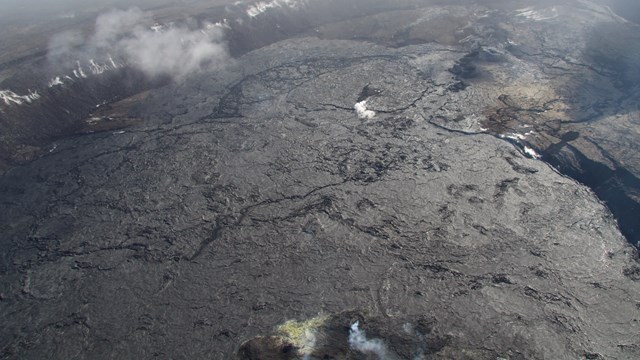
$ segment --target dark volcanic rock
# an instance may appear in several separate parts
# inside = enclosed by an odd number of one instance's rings
[[[53,141],[82,131],[87,126],[86,122],[92,112],[102,105],[126,98],[163,83],[163,81],[150,81],[139,72],[128,68],[124,68],[87,79],[76,79],[72,81],[65,79],[68,85],[63,87],[52,87],[40,89],[38,93],[38,98],[31,103],[17,104],[0,101],[0,131],[2,135],[2,143],[0,143],[0,174],[12,166],[26,163],[49,151]],[[25,83],[29,83],[28,79],[21,78]],[[7,86],[6,82],[1,86]],[[18,91],[18,94],[26,93]]]
[[[1,357],[6,358],[99,358],[376,359],[377,355],[359,350],[348,343],[355,321],[388,359],[630,359],[639,357],[640,291],[638,254],[622,235],[613,216],[591,190],[530,155],[533,141],[511,133],[532,127],[542,139],[574,144],[584,138],[583,128],[572,128],[561,114],[576,111],[548,71],[560,71],[542,55],[509,54],[505,31],[524,44],[530,35],[522,26],[494,20],[509,19],[541,27],[548,10],[493,11],[479,6],[474,8],[426,7],[417,14],[447,13],[508,29],[480,26],[469,29],[468,40],[456,45],[413,41],[407,45],[305,37],[286,40],[245,54],[233,66],[215,73],[199,74],[181,83],[155,90],[138,108],[148,122],[119,131],[90,134],[57,141],[57,148],[37,161],[15,168],[0,178],[0,270]],[[460,63],[473,64],[479,76],[463,78],[468,87],[457,86],[463,77],[450,70]]]

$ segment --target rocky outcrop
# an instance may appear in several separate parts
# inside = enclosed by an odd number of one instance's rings
[[[27,163],[47,153],[52,147],[54,140],[76,134],[85,128],[90,117],[99,107],[131,96],[153,87],[155,83],[148,80],[140,73],[131,69],[124,68],[87,79],[82,78],[73,80],[65,79],[66,84],[62,86],[43,87],[37,90],[32,90],[31,98],[15,101],[8,98],[6,102],[0,100],[0,130],[2,137],[0,148],[0,173],[16,165]],[[19,91],[10,91],[16,95],[25,97]],[[37,82],[32,78],[30,82]]]

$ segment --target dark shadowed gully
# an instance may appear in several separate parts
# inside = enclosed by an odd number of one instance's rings
[[[53,84],[34,96],[0,103],[4,141],[2,157],[7,170],[0,178],[0,357],[75,359],[127,358],[216,359],[640,359],[640,261],[636,250],[625,238],[637,243],[640,163],[638,145],[637,68],[640,45],[637,26],[590,2],[497,2],[492,5],[446,5],[441,2],[355,3],[343,11],[311,1],[282,1],[270,8],[231,6],[223,11],[244,15],[243,22],[224,23],[234,61],[175,80],[146,78],[137,70],[122,66],[74,80],[72,85]],[[36,117],[60,121],[36,134]],[[121,74],[128,74],[120,92],[113,92]],[[17,84],[20,69],[1,84]]]

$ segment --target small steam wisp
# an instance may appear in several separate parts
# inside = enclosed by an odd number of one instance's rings
[[[377,355],[380,360],[391,360],[385,345],[382,340],[378,339],[368,339],[363,331],[359,329],[359,323],[357,320],[351,327],[348,340],[351,348],[358,351],[365,353],[372,353]]]

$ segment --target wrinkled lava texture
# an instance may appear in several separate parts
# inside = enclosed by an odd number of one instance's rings
[[[0,346],[2,358],[97,359],[101,358],[246,359],[377,359],[380,353],[359,350],[347,342],[354,322],[383,349],[386,359],[640,359],[640,268],[633,242],[639,238],[630,222],[637,220],[639,176],[637,87],[639,39],[638,28],[600,7],[583,2],[575,5],[541,5],[535,8],[421,5],[321,25],[295,36],[245,53],[228,66],[155,89],[131,111],[145,121],[118,131],[105,131],[57,140],[55,149],[36,160],[13,168],[0,178],[0,320]],[[362,101],[373,117],[359,117],[353,106]],[[617,200],[628,202],[627,213],[614,207]]]

